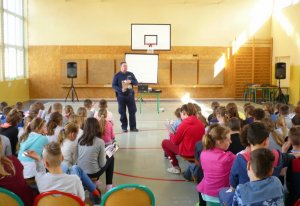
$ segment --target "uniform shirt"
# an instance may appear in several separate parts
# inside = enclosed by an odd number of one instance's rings
[[[136,78],[132,72],[128,72],[124,73],[120,71],[116,74],[115,75],[113,79],[112,87],[113,87],[117,94],[118,95],[126,95],[133,94],[134,92],[133,90],[128,88],[125,92],[122,92],[122,81],[127,80],[131,80],[131,85],[138,85],[138,82]]]

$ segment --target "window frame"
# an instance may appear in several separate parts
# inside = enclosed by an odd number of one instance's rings
[[[27,68],[26,59],[27,53],[25,39],[25,28],[26,30],[25,24],[26,20],[25,15],[25,5],[26,1],[24,0],[20,0],[22,4],[22,14],[15,13],[9,10],[4,8],[4,0],[0,0],[1,6],[1,43],[0,47],[1,51],[1,55],[2,61],[0,61],[1,65],[0,65],[2,68],[0,72],[0,80],[6,80],[23,79],[27,77]],[[17,45],[16,41],[15,44],[6,43],[4,42],[5,38],[5,32],[9,35],[9,31],[5,31],[4,30],[4,16],[5,14],[10,15],[15,18],[21,21],[22,27],[21,26],[22,32],[22,45]],[[13,77],[7,76],[6,71],[7,67],[6,69],[5,65],[7,61],[10,61],[5,58],[5,50],[8,49],[14,49],[16,53],[15,60],[16,61],[15,76]],[[21,68],[22,74],[20,75],[18,74],[19,72],[17,61],[18,57],[18,51],[19,51],[23,53],[22,58]]]

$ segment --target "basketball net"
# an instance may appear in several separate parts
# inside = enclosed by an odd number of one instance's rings
[[[154,47],[153,49],[152,44],[149,44],[148,46],[147,53],[149,54],[153,54],[154,52]]]

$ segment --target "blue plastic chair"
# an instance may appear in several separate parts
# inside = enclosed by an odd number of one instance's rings
[[[101,206],[114,206],[118,205],[127,206],[155,206],[155,200],[153,192],[147,187],[143,185],[135,184],[124,184],[117,186],[108,191],[102,198]]]
[[[22,200],[21,200],[19,196],[18,196],[14,193],[6,189],[0,187],[0,205],[7,206],[24,206],[24,204]]]

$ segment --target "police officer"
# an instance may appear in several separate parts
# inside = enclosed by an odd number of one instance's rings
[[[133,73],[127,71],[127,63],[123,61],[123,62],[120,63],[120,72],[119,72],[114,76],[112,86],[116,93],[118,104],[118,108],[120,116],[121,125],[123,132],[128,132],[127,128],[128,126],[128,122],[126,112],[126,107],[128,108],[129,116],[129,121],[130,131],[137,132],[139,131],[136,127],[136,119],[135,114],[137,110],[135,100],[134,94],[133,85],[138,85],[138,82]]]

